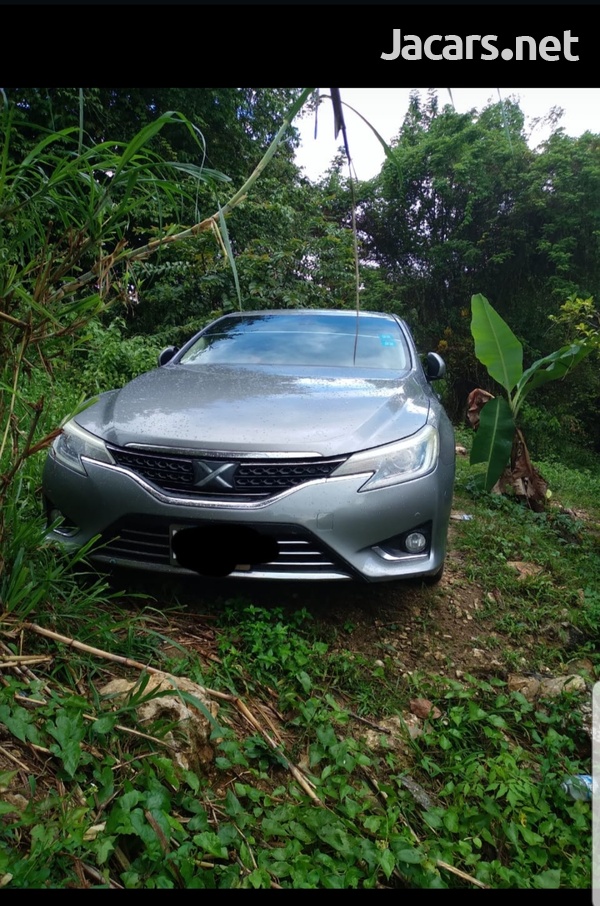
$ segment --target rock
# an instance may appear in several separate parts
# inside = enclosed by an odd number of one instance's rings
[[[506,565],[516,570],[518,574],[518,579],[523,580],[529,577],[535,576],[542,572],[542,567],[538,565],[522,561],[507,561]]]
[[[540,682],[535,677],[516,675],[508,675],[507,684],[509,691],[515,691],[519,692],[529,701],[533,701],[538,696],[540,688]]]
[[[395,715],[380,721],[380,728],[388,733],[375,729],[368,729],[362,735],[366,744],[373,752],[382,753],[391,749],[397,751],[408,752],[410,747],[407,738],[407,732],[410,739],[415,739],[423,733],[422,723],[416,716],[409,714]]]
[[[421,721],[416,715],[409,713],[404,713],[403,716],[405,726],[411,739],[415,739],[423,735],[423,729]]]
[[[548,677],[541,679],[531,676],[509,675],[507,683],[509,691],[518,691],[529,701],[533,701],[539,697],[556,697],[563,693],[569,693],[585,691],[586,683],[582,676],[572,675],[557,677]]]
[[[441,715],[441,711],[428,700],[422,698],[418,698],[410,701],[410,710],[412,714],[422,719],[438,719]]]
[[[583,676],[593,682],[595,675],[595,668],[593,662],[588,658],[582,658],[568,662],[567,667],[571,674],[578,674]]]
[[[582,676],[576,675],[567,675],[569,676],[547,678],[542,680],[540,686],[540,695],[546,697],[556,697],[563,693],[569,693],[585,691],[586,687],[586,683]]]
[[[151,674],[143,692],[143,700],[135,709],[141,723],[151,724],[159,720],[177,724],[176,732],[168,731],[163,738],[170,744],[173,760],[183,768],[202,774],[206,765],[214,759],[214,753],[210,740],[213,726],[201,707],[196,707],[177,695],[176,688],[195,697],[214,719],[218,712],[218,705],[208,697],[202,688],[184,677],[169,677],[165,674]],[[100,690],[102,696],[122,701],[134,690],[138,688],[138,683],[123,679],[114,679]]]
[[[7,819],[16,820],[20,819],[22,813],[28,806],[28,800],[22,795],[18,793],[8,792],[2,792],[2,801],[4,808],[9,810],[3,810],[3,818]],[[14,812],[10,811],[10,807],[14,808]]]
[[[402,785],[410,792],[413,797],[424,809],[429,810],[438,804],[410,775],[406,774],[399,778]]]

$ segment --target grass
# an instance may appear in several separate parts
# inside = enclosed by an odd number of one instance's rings
[[[352,607],[338,622],[308,606],[262,606],[250,596],[202,605],[203,619],[173,600],[170,605],[117,594],[100,580],[75,578],[72,565],[39,545],[39,529],[27,490],[14,504],[11,561],[17,580],[1,587],[0,650],[5,666],[0,694],[0,885],[9,888],[397,888],[591,888],[591,804],[570,799],[560,788],[564,776],[590,772],[590,738],[586,726],[587,690],[531,701],[509,686],[509,673],[566,672],[566,664],[582,658],[597,676],[600,623],[600,568],[593,477],[564,465],[547,475],[556,491],[550,511],[538,516],[505,499],[472,493],[468,463],[459,459],[454,509],[472,514],[472,521],[453,523],[453,553],[461,571],[449,586],[419,590],[410,628],[401,609],[390,614],[369,602],[372,625],[382,623],[372,643],[364,643],[364,612]],[[165,713],[149,725],[139,716],[138,703],[148,697],[145,665],[197,683],[221,708],[210,724],[212,759],[193,769],[173,758],[168,735],[178,728]],[[487,653],[479,671],[455,673],[435,616],[450,607],[452,595],[476,588],[478,607],[472,611],[469,644]],[[107,679],[120,674],[140,681],[136,690],[117,705],[100,694]],[[426,698],[442,716],[411,723],[413,700]],[[419,652],[436,638],[444,657],[427,667]],[[415,651],[416,667],[403,665],[402,633]],[[519,575],[514,560],[542,568],[538,574]],[[180,694],[204,713],[194,693]],[[68,637],[41,635],[36,627]],[[488,666],[496,656],[503,669]]]

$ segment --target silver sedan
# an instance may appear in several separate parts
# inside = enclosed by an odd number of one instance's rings
[[[379,581],[413,578],[434,582],[442,575],[454,481],[455,455],[453,428],[431,383],[445,374],[444,362],[433,352],[422,363],[407,325],[392,314],[343,310],[278,310],[228,314],[212,322],[180,349],[169,347],[159,355],[159,367],[100,396],[64,425],[47,458],[43,476],[43,492],[51,539],[73,548],[94,542],[89,559],[100,565],[182,574],[303,580],[356,579]]]

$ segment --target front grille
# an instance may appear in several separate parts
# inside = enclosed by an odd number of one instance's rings
[[[202,497],[212,499],[255,499],[266,498],[314,480],[326,478],[344,461],[343,457],[331,459],[240,460],[203,457],[198,458],[134,450],[118,447],[107,445],[117,464],[127,468],[165,491],[190,497]]]
[[[137,474],[166,490],[177,488],[192,488],[195,479],[193,463],[191,458],[133,451],[107,445],[117,464],[128,468]]]
[[[235,487],[237,491],[252,490],[269,491],[274,492],[288,489],[306,482],[321,478],[327,478],[331,473],[343,461],[343,459],[301,462],[240,462],[235,473]]]
[[[300,579],[304,576],[316,578],[320,575],[339,578],[349,578],[353,575],[347,565],[308,531],[291,525],[261,525],[252,527],[263,534],[275,538],[278,546],[277,556],[270,562],[256,565],[250,570],[234,574],[249,576],[259,574],[265,578],[287,577]],[[142,566],[167,568],[171,565],[169,528],[161,521],[138,517],[124,521],[105,532],[102,541],[93,554],[93,559],[117,566],[125,560]]]

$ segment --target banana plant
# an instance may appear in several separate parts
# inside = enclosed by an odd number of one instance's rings
[[[510,328],[482,294],[475,294],[471,300],[471,333],[474,340],[476,357],[490,375],[505,391],[506,397],[496,396],[486,401],[479,414],[479,423],[472,447],[470,461],[471,465],[485,463],[485,470],[476,478],[479,485],[487,491],[492,489],[509,465],[512,478],[521,481],[520,490],[534,484],[536,475],[532,469],[523,436],[518,427],[518,415],[524,400],[531,391],[550,381],[563,378],[592,351],[592,346],[583,342],[569,344],[536,361],[523,371],[523,347]],[[543,507],[545,500],[536,500],[537,505]],[[533,495],[524,493],[529,498]]]

